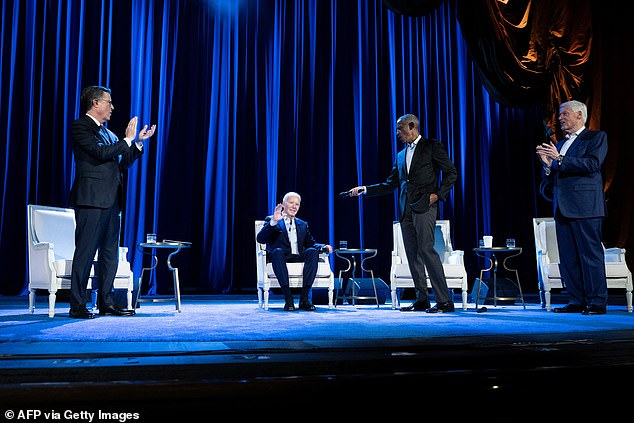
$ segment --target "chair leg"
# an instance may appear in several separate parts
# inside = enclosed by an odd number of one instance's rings
[[[49,310],[48,314],[50,318],[54,318],[55,312],[56,292],[53,292],[49,291]]]
[[[463,310],[467,310],[468,308],[467,304],[468,302],[468,294],[467,290],[462,289],[462,302]]]
[[[632,291],[626,291],[626,295],[627,309],[628,312],[633,312],[632,295]]]
[[[545,293],[543,289],[540,286],[539,292],[540,304],[542,309],[545,309],[546,307]]]
[[[269,306],[269,290],[267,289],[265,289],[263,293],[264,299],[264,309],[267,310],[268,310]]]
[[[261,288],[257,288],[258,300],[258,306],[259,308],[263,308],[263,289]]]
[[[29,292],[29,310],[30,314],[33,314],[35,309],[35,295],[36,297],[35,289],[30,289]]]
[[[551,292],[549,291],[544,291],[545,307],[547,311],[551,311]]]
[[[127,309],[131,310],[135,310],[132,307],[133,292],[132,290],[128,290],[126,295],[127,305]]]
[[[333,287],[329,287],[328,290],[328,308],[330,309],[334,308],[333,301],[334,294],[334,290]]]
[[[396,309],[399,307],[399,303],[398,298],[397,291],[395,287],[392,287],[391,291],[392,309]]]

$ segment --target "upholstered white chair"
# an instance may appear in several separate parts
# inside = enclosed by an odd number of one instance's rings
[[[449,290],[460,289],[462,296],[462,309],[467,310],[468,290],[468,278],[464,263],[464,250],[454,250],[452,246],[449,220],[437,220],[435,231],[435,247],[440,255]],[[414,284],[410,270],[405,250],[400,226],[400,222],[393,222],[393,246],[390,276],[392,305],[393,310],[398,308],[400,303],[398,290],[404,288],[414,288]],[[428,275],[427,280],[428,287],[431,288],[431,284]]]
[[[280,288],[279,283],[273,271],[271,263],[267,263],[266,258],[266,245],[256,242],[257,286],[259,307],[268,310],[269,304],[269,294],[270,288]],[[334,274],[331,268],[328,254],[322,253],[320,257],[316,276],[312,286],[314,288],[328,288],[328,307],[333,309],[334,279]],[[291,288],[302,288],[302,282],[303,263],[288,263],[287,266],[289,274],[289,284]],[[264,225],[264,220],[255,220],[255,237]]]
[[[74,240],[75,230],[75,219],[74,210],[70,209],[36,205],[27,205],[29,292],[29,311],[34,314],[36,293],[37,289],[47,290],[49,294],[49,304],[48,313],[49,317],[54,317],[55,313],[56,294],[59,289],[70,289],[72,262],[75,246]],[[126,256],[128,249],[124,247],[119,247],[119,262],[114,284],[114,289],[127,289],[127,306],[130,310],[132,306],[133,274]],[[94,264],[89,279],[88,288],[92,290],[93,305],[96,304],[96,289],[99,285],[95,275]]]
[[[533,218],[533,224],[535,243],[538,284],[541,306],[547,310],[551,311],[551,289],[564,289],[559,269],[559,255],[555,225],[555,220],[551,217]],[[625,249],[617,248],[604,248],[605,255],[606,277],[608,289],[625,289],[627,308],[628,313],[633,311],[632,300],[633,281],[631,273],[625,260]]]

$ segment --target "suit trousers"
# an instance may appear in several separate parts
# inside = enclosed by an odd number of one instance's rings
[[[608,292],[606,279],[605,258],[602,242],[602,218],[571,219],[563,217],[560,213],[556,214],[556,230],[560,260],[559,266],[563,283],[569,296],[569,302],[576,305],[587,306],[594,305],[602,307],[607,306]]]
[[[273,270],[279,282],[282,292],[285,297],[292,297],[289,285],[289,279],[287,263],[296,262],[303,262],[303,280],[301,295],[302,298],[307,298],[316,276],[319,256],[319,251],[315,248],[310,247],[304,250],[298,255],[288,254],[283,248],[277,248],[269,252],[268,256],[273,268]]]
[[[106,307],[114,305],[113,287],[118,265],[120,226],[120,208],[116,205],[107,209],[76,206],[75,211],[76,226],[75,235],[75,249],[72,268],[70,306],[72,310],[83,309],[90,300],[90,296],[87,291],[87,286],[95,254],[99,251],[95,275],[100,283],[98,287],[92,286],[99,289],[99,307]]]
[[[417,301],[428,301],[426,270],[429,274],[430,281],[437,303],[443,303],[452,301],[448,288],[441,259],[434,247],[435,243],[435,230],[437,210],[436,202],[425,213],[415,213],[407,205],[401,224],[401,228],[405,250],[415,287]]]

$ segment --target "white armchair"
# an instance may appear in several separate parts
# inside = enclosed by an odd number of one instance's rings
[[[35,205],[28,205],[27,212],[29,291],[29,311],[34,314],[36,290],[41,288],[49,291],[49,306],[48,313],[49,317],[54,317],[55,313],[56,292],[61,289],[70,289],[72,264],[74,251],[75,219],[74,210],[70,209]],[[128,249],[120,246],[119,253],[119,263],[114,285],[114,289],[127,289],[127,302],[128,310],[132,308],[133,273],[126,257]],[[92,289],[93,306],[96,302],[96,291],[98,286],[93,265],[87,289]]]
[[[468,278],[464,263],[464,250],[453,250],[450,233],[450,220],[437,220],[435,231],[435,239],[436,249],[439,253],[449,289],[461,289],[462,299],[462,309],[467,310],[468,288]],[[393,222],[393,238],[394,242],[392,254],[391,275],[390,279],[391,287],[392,308],[395,309],[399,307],[399,296],[397,290],[401,288],[414,288],[414,284],[410,270],[403,242],[400,222]],[[428,287],[431,288],[431,284],[428,275],[427,280]]]
[[[538,282],[538,287],[540,295],[541,307],[551,311],[551,292],[552,288],[560,289],[564,288],[559,269],[559,254],[554,219],[550,217],[533,218]],[[625,289],[627,308],[628,313],[633,311],[632,300],[633,285],[632,276],[625,260],[625,249],[617,248],[604,249],[605,255],[606,277],[608,289],[617,288]]]
[[[279,283],[273,271],[271,263],[267,263],[266,258],[266,245],[256,242],[257,285],[258,293],[258,299],[259,307],[268,310],[269,296],[270,288],[280,288]],[[317,273],[312,288],[328,288],[328,307],[333,309],[334,279],[334,274],[331,268],[328,254],[322,252],[318,265]],[[303,263],[288,263],[287,266],[289,274],[289,284],[291,288],[302,288],[302,282]],[[264,220],[255,220],[255,237],[264,225]]]

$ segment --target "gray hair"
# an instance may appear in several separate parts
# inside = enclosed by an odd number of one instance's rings
[[[298,198],[300,203],[301,203],[301,197],[298,193],[294,192],[289,192],[285,194],[283,198],[283,202],[286,203],[290,197],[296,197]]]
[[[583,124],[584,122],[584,125],[587,119],[587,108],[585,104],[579,101],[575,100],[571,100],[561,104],[560,107],[563,108],[567,107],[571,109],[573,112],[577,112],[581,111]]]

